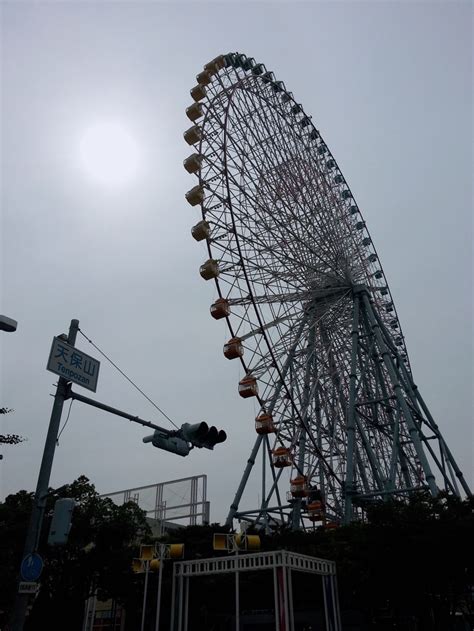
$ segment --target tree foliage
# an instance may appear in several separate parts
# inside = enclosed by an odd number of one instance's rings
[[[347,628],[443,631],[454,629],[453,614],[459,610],[469,614],[471,586],[474,582],[472,550],[473,514],[474,502],[443,495],[433,498],[428,494],[413,495],[408,503],[395,501],[376,503],[368,508],[367,521],[329,530],[320,528],[307,532],[283,529],[269,536],[261,534],[263,550],[284,549],[336,561],[341,605]],[[139,543],[153,541],[144,514],[133,502],[118,507],[110,499],[100,497],[86,477],[82,476],[71,484],[50,491],[40,551],[46,563],[41,579],[41,590],[28,619],[28,629],[81,629],[85,598],[95,591],[100,599],[113,598],[126,607],[126,631],[140,628],[144,575],[134,575],[130,569],[132,558],[138,555]],[[0,629],[12,605],[15,589],[15,576],[20,562],[27,522],[32,502],[32,494],[22,490],[0,504],[0,584],[5,587],[0,592]],[[220,575],[197,580],[193,585],[190,604],[193,612],[193,629],[228,629],[232,623],[234,578]],[[213,557],[212,540],[214,532],[225,532],[225,527],[214,524],[209,526],[192,526],[169,533],[161,541],[185,543],[185,559]],[[72,497],[77,501],[68,545],[51,549],[46,543],[48,524],[55,500],[62,497]],[[249,573],[241,576],[242,609],[271,609],[273,605],[273,584],[269,577]],[[295,605],[301,609],[322,609],[321,596],[314,577],[294,575]],[[168,624],[172,563],[166,562],[163,577],[163,625]],[[149,597],[147,618],[152,624],[156,600]],[[149,577],[149,594],[156,594],[157,576]]]
[[[366,623],[382,629],[382,618],[390,622],[389,628],[438,630],[445,631],[451,628],[454,613],[459,610],[471,615],[471,587],[474,582],[472,535],[474,524],[473,499],[462,501],[455,497],[441,494],[436,499],[427,493],[420,493],[412,496],[409,502],[395,501],[375,503],[368,508],[367,521],[344,526],[328,531],[321,529],[309,533],[282,531],[276,536],[265,540],[265,547],[279,547],[336,561],[342,609],[363,612],[366,616]]]
[[[14,445],[25,441],[25,438],[17,434],[0,434],[0,444],[9,445]],[[13,412],[12,408],[2,407],[0,410],[0,414],[7,414]]]
[[[72,631],[81,628],[85,600],[95,589],[103,599],[111,596],[120,599],[125,597],[128,587],[133,586],[134,578],[130,570],[133,546],[150,535],[150,531],[144,513],[133,501],[119,506],[107,498],[100,497],[93,486],[84,475],[72,483],[49,491],[39,551],[46,563],[40,580],[41,589],[28,618],[26,629],[47,628],[52,631],[66,627]],[[13,495],[8,496],[0,506],[0,583],[7,588],[0,591],[0,608],[4,613],[0,618],[1,629],[12,607],[16,586],[15,578],[20,564],[28,520],[33,500],[33,494],[21,491]],[[54,547],[47,546],[47,537],[54,504],[57,499],[67,497],[76,500],[71,529],[67,545]]]

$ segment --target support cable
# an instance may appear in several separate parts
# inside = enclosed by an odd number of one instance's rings
[[[63,425],[63,426],[59,432],[56,441],[56,445],[59,446],[59,439],[65,428],[69,420],[70,415],[73,402],[74,402],[74,399],[71,399],[70,405],[68,410],[67,417]]]
[[[151,398],[136,384],[104,353],[92,340],[87,337],[81,329],[79,331],[84,338],[111,364],[119,371],[121,375],[125,377],[150,403],[177,429],[179,429],[178,425],[151,399]]]

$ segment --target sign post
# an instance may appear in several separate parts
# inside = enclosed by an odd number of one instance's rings
[[[63,406],[68,393],[68,381],[72,380],[71,373],[59,373],[56,369],[56,374],[61,374],[58,382],[41,464],[37,484],[32,511],[27,532],[23,557],[23,565],[35,552],[38,546],[52,467]],[[75,352],[79,354],[74,347],[80,322],[74,318],[71,322],[67,339],[55,338],[50,356],[59,353],[59,344],[62,343],[64,350],[63,355],[68,354],[68,369],[80,375],[79,371],[73,371],[77,366],[71,365],[72,353]],[[12,622],[12,631],[23,631],[27,608],[31,592],[26,592],[22,589],[16,596]],[[53,357],[57,365],[59,359],[61,364],[66,366],[66,361],[61,357]],[[97,382],[96,378],[94,388]]]

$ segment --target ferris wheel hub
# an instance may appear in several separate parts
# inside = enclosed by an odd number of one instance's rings
[[[367,293],[368,291],[367,285],[363,284],[352,285],[352,290],[353,294],[358,294]]]

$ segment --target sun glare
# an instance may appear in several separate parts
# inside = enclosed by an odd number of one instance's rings
[[[88,174],[101,183],[109,187],[120,187],[129,183],[136,175],[139,160],[138,149],[135,139],[122,124],[115,122],[105,122],[94,125],[86,130],[80,142],[80,154],[83,165]]]

